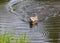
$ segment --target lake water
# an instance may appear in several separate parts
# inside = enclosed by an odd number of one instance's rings
[[[10,32],[14,34],[17,33],[15,34],[20,34],[24,32],[28,33],[27,34],[27,38],[28,36],[30,38],[30,42],[28,43],[60,43],[60,2],[44,2],[40,1],[42,2],[28,1],[22,1],[22,2],[14,0],[13,1],[11,0],[11,1],[5,4],[0,5],[0,32],[5,33],[5,32],[9,32],[10,34]],[[36,13],[38,15],[39,21],[38,25],[33,27],[34,28],[30,28],[29,25],[29,23],[27,22],[22,21],[21,18],[26,21],[27,21],[29,20],[25,17],[23,17],[23,14],[28,17],[29,16],[33,15],[34,14]]]

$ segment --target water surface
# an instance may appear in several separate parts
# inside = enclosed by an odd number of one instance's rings
[[[14,34],[14,33],[19,34],[24,33],[22,32],[26,32],[28,37],[31,39],[30,42],[31,43],[59,43],[60,41],[60,13],[59,15],[60,7],[60,3],[59,5],[60,2],[47,2],[49,3],[45,2],[39,2],[31,1],[33,2],[27,1],[25,1],[21,3],[19,1],[12,1],[11,4],[9,1],[7,4],[0,5],[0,30],[2,33],[6,32],[10,32]],[[24,15],[28,17],[29,16],[31,16],[35,13],[38,15],[39,19],[40,22],[39,22],[38,26],[34,26],[33,28],[29,28],[29,23],[23,22],[25,21],[22,21],[20,17],[22,17],[23,20],[24,19],[26,22],[27,19],[25,18],[27,17],[23,18],[23,14]],[[13,2],[15,3],[12,4],[12,2]],[[11,7],[14,9],[9,8]],[[15,10],[14,11],[14,12],[11,11]],[[15,4],[16,3],[18,4]]]

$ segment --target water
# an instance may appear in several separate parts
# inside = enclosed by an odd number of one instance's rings
[[[6,32],[10,32],[14,34],[14,33],[19,34],[24,33],[22,32],[26,32],[27,33],[27,37],[31,38],[30,39],[30,42],[28,43],[59,43],[60,41],[60,17],[59,13],[60,9],[60,3],[59,5],[60,2],[39,2],[31,1],[33,2],[28,1],[24,1],[23,3],[23,0],[20,4],[20,1],[12,0],[14,1],[11,0],[11,1],[5,4],[1,5],[0,6],[0,30],[2,33]],[[29,28],[29,26],[28,19],[25,18],[33,15],[33,14],[37,14],[39,18],[39,22],[38,26],[34,26],[33,28]],[[26,21],[22,21],[22,19],[24,20]],[[23,17],[24,14],[25,17]]]

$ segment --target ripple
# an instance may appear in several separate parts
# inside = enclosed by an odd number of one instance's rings
[[[54,7],[58,5],[53,5],[49,4],[49,5],[43,2],[39,2],[31,1],[18,1],[20,2],[16,1],[12,0],[14,1],[10,1],[7,6],[9,11],[17,16],[19,19],[25,21],[23,22],[28,22],[29,21],[29,17],[35,14],[37,14],[40,22],[41,21],[44,22],[42,21],[46,20],[51,17],[57,17],[55,16],[59,15],[59,9],[56,9],[59,7]]]
[[[24,23],[23,24],[20,24],[20,23],[11,23],[15,25],[11,25],[9,24],[9,26],[8,27],[11,26],[10,28],[15,28],[13,29],[15,33],[16,32],[16,33],[19,33],[19,34],[23,32],[27,32],[28,33],[28,37],[32,38],[31,40],[33,41],[30,41],[31,43],[51,43],[51,42],[54,43],[54,42],[58,42],[60,39],[59,39],[59,33],[60,33],[60,31],[59,31],[59,27],[58,27],[59,23],[57,23],[58,21],[57,19],[58,19],[58,16],[60,17],[60,16],[59,16],[60,14],[59,14],[59,11],[60,11],[60,6],[55,4],[57,4],[49,3],[49,4],[46,4],[46,2],[35,2],[35,1],[11,1],[7,4],[7,9],[10,13],[15,14],[19,18],[19,20],[21,20],[21,21],[24,20]],[[37,27],[35,27],[34,28],[30,30],[30,28],[28,28],[28,24],[24,24],[25,22],[28,22],[28,20],[30,16],[34,16],[34,14],[37,14],[38,15],[39,23]],[[57,19],[55,19],[57,15]],[[58,24],[56,28],[56,24]],[[44,22],[43,24],[40,23]],[[50,17],[52,20],[50,20]],[[44,24],[46,22],[46,24]],[[45,28],[46,25],[46,28]],[[27,27],[25,28],[25,27]],[[37,40],[39,40],[37,41]],[[28,18],[28,19],[27,18]],[[52,19],[53,18],[53,19]],[[54,19],[54,20],[53,19]],[[6,25],[5,25],[6,26]],[[58,37],[58,38],[57,38]],[[58,41],[57,40],[58,40]]]

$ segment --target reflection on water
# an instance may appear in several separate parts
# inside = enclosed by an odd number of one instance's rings
[[[36,2],[28,2],[26,3],[26,2],[22,2],[22,4],[19,3],[17,3],[16,6],[13,6],[13,8],[17,8],[13,10],[19,13],[19,17],[20,17],[20,13],[24,14],[25,13],[25,14],[29,14],[30,17],[30,14],[35,13],[36,12],[40,20],[43,18],[46,18],[46,21],[44,21],[44,19],[41,22],[39,22],[38,26],[36,26],[35,27],[31,29],[29,28],[29,24],[21,21],[20,19],[18,19],[18,16],[15,16],[14,14],[8,11],[12,11],[12,9],[9,8],[7,10],[6,7],[11,7],[11,5],[14,5],[10,3],[11,4],[10,6],[7,6],[4,4],[4,5],[0,5],[0,29],[3,34],[4,32],[12,32],[12,33],[20,34],[24,32],[26,32],[27,33],[27,35],[31,40],[30,40],[30,43],[59,43],[60,42],[60,16],[59,16],[59,13],[56,13],[60,11],[60,7],[59,4],[56,2],[55,3],[46,3],[46,2],[40,2],[40,3],[38,2],[36,3]],[[24,5],[27,5],[24,7]],[[19,6],[19,7],[16,7],[16,6]],[[40,13],[39,11],[41,11]],[[25,4],[23,5],[23,4]],[[34,8],[34,7],[36,7]],[[24,9],[24,8],[26,8]],[[30,11],[32,11],[30,12]],[[28,4],[27,4],[28,3]],[[39,4],[38,4],[39,3]],[[30,5],[31,5],[31,6]],[[50,8],[49,8],[50,7]],[[42,15],[43,14],[43,15]],[[48,18],[48,19],[47,19]]]
[[[9,1],[11,0],[0,0],[0,4],[4,4]]]
[[[46,26],[46,30],[48,33],[48,37],[47,38],[52,40],[48,40],[48,42],[53,43],[60,43],[60,17],[58,16],[56,17],[53,18],[53,17],[48,20]]]

